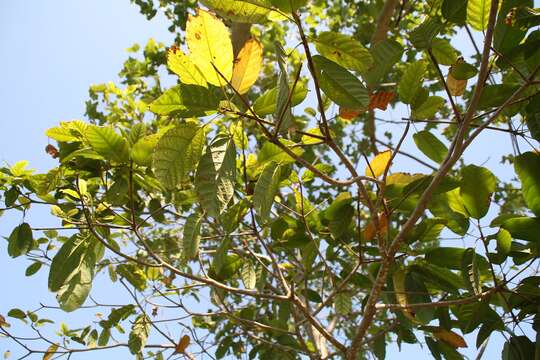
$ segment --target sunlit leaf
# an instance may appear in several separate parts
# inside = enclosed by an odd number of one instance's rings
[[[367,167],[366,166],[365,172],[366,176],[374,177],[376,178],[382,175],[387,167],[392,157],[392,153],[389,149],[385,151],[378,154],[372,159]]]
[[[168,50],[167,55],[167,65],[170,70],[174,73],[179,76],[180,80],[183,84],[189,84],[207,87],[207,83],[204,76],[187,55],[184,54],[182,50],[174,46]]]
[[[326,31],[319,34],[315,41],[315,45],[319,53],[326,58],[350,70],[361,72],[368,70],[371,66],[373,62],[373,58],[367,49],[357,40],[350,36],[334,32]]]
[[[229,31],[222,21],[210,13],[199,8],[195,16],[189,15],[186,28],[186,40],[190,53],[191,60],[205,77],[208,83],[218,86],[223,86],[231,79],[233,71],[233,49]]]
[[[279,189],[279,185],[281,173],[281,168],[278,164],[271,162],[266,165],[255,186],[253,198],[254,207],[262,222],[264,222],[268,219],[274,199]]]
[[[492,0],[468,0],[467,9],[467,23],[474,29],[480,31],[486,30],[488,24],[489,16],[491,5]]]
[[[261,70],[262,64],[262,47],[259,41],[252,38],[245,42],[235,61],[231,83],[234,88],[241,94],[245,94],[256,81]]]

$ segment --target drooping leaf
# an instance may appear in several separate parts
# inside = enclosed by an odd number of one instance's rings
[[[83,305],[90,292],[91,289],[94,272],[95,261],[86,256],[81,263],[77,273],[65,284],[61,287],[57,293],[57,299],[62,310],[69,312],[76,310]]]
[[[390,160],[391,160],[392,154],[391,150],[387,150],[380,153],[375,156],[370,162],[368,166],[366,166],[365,172],[366,176],[374,177],[376,178],[382,175],[387,167]]]
[[[508,20],[508,16],[516,12],[515,8],[519,6],[533,6],[533,0],[506,0],[501,2],[501,4],[494,31],[493,46],[499,53],[506,55],[518,46],[525,36],[527,32],[527,27],[519,26],[511,21]]]
[[[345,292],[341,292],[336,295],[335,300],[335,308],[337,313],[343,315],[347,315],[351,312],[352,308],[352,300],[351,295]]]
[[[466,343],[462,336],[454,332],[439,327],[434,329],[430,329],[430,332],[438,339],[446,343],[454,348],[467,347]]]
[[[540,155],[533,152],[526,152],[516,157],[514,161],[514,168],[521,182],[522,193],[528,208],[536,215],[540,217]]]
[[[422,61],[416,61],[418,62],[413,62],[407,65],[398,85],[398,93],[401,101],[408,104],[412,104],[417,94],[422,86],[423,80],[425,74],[427,69],[427,64]]]
[[[196,16],[189,15],[186,27],[186,40],[190,53],[190,59],[204,75],[208,83],[218,86],[223,86],[231,79],[233,71],[233,49],[229,31],[222,21],[210,13],[198,8]]]
[[[485,216],[489,209],[491,201],[491,194],[495,191],[497,179],[487,168],[470,165],[462,168],[462,177],[460,189],[460,193],[462,197],[464,206],[472,218],[479,219]]]
[[[201,222],[202,218],[198,213],[192,213],[186,220],[184,227],[182,241],[182,258],[189,260],[194,259],[197,255],[199,251],[200,235]]]
[[[241,268],[241,278],[244,285],[246,289],[254,289],[256,284],[257,279],[257,275],[254,266],[250,260],[245,260]]]
[[[263,50],[260,42],[253,38],[245,42],[235,61],[232,77],[231,84],[240,94],[246,93],[256,81],[261,70],[262,64],[262,52]]]
[[[182,50],[176,47],[171,47],[167,53],[167,65],[170,70],[178,76],[183,84],[190,85],[197,85],[205,88],[208,86],[205,77],[197,67],[186,54],[184,54]]]
[[[190,338],[188,335],[184,335],[179,341],[175,348],[175,352],[181,354],[185,353],[185,351],[189,345],[190,343]]]
[[[273,162],[271,162],[266,165],[259,178],[255,186],[253,198],[254,207],[262,222],[266,222],[270,214],[270,212],[275,196],[278,192],[281,173],[281,166]]]
[[[315,55],[313,59],[318,71],[320,87],[328,97],[338,105],[348,108],[357,109],[367,108],[369,104],[369,95],[367,90],[363,83],[347,70],[334,62],[319,55]]]
[[[150,110],[159,115],[175,115],[183,117],[202,116],[208,115],[217,111],[219,104],[219,99],[214,91],[198,85],[192,85],[180,84],[167,90],[159,97],[150,104]]]
[[[286,58],[285,51],[279,42],[275,42],[275,49],[279,70],[277,82],[276,109],[275,107],[274,117],[276,125],[276,132],[290,129],[289,128],[292,124],[292,112],[290,102],[288,101],[290,93],[289,83],[286,63],[285,62]]]
[[[8,239],[8,255],[14,258],[25,254],[32,249],[33,243],[33,235],[32,230],[29,224],[24,222],[13,229]]]
[[[350,36],[330,31],[326,31],[319,34],[315,41],[316,48],[321,55],[345,68],[362,73],[368,70],[373,63],[373,59],[369,51],[357,40]]]
[[[166,189],[173,189],[183,181],[190,171],[194,170],[201,156],[205,135],[203,129],[192,123],[183,123],[168,131],[160,138],[153,155],[153,167],[156,177]]]
[[[150,329],[150,321],[145,314],[140,314],[136,319],[132,326],[131,331],[129,335],[128,346],[131,354],[135,355],[140,354],[143,350],[146,344]]]
[[[78,271],[85,256],[92,255],[88,250],[90,243],[90,239],[82,236],[73,236],[64,243],[52,260],[48,280],[49,291],[56,292]]]
[[[430,132],[426,130],[415,133],[413,136],[414,141],[417,147],[429,158],[434,161],[438,163],[442,163],[446,156],[448,151],[447,147],[436,137]]]
[[[470,64],[466,62],[461,58],[458,58],[456,62],[451,66],[450,71],[450,75],[457,80],[467,80],[476,76],[478,72],[477,68]]]
[[[482,291],[478,266],[478,261],[476,256],[476,252],[471,248],[467,248],[463,254],[462,261],[462,273],[464,280],[468,287],[471,292],[476,295],[479,295]]]
[[[57,351],[59,346],[58,344],[54,343],[49,346],[43,356],[42,360],[49,360],[53,358]]]
[[[218,217],[223,211],[233,195],[236,173],[236,149],[233,141],[227,137],[217,137],[207,149],[201,160],[197,169],[195,187],[201,204],[207,213],[213,217]]]
[[[88,141],[93,150],[107,159],[119,163],[126,162],[129,157],[129,146],[126,140],[115,132],[111,127],[100,127],[92,125],[86,129],[85,134]]]
[[[474,29],[480,31],[485,31],[487,27],[488,23],[490,10],[491,6],[491,0],[468,0],[467,7],[467,23]]]

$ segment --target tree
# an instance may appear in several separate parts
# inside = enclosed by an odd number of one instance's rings
[[[226,356],[268,359],[384,358],[387,343],[426,343],[434,358],[461,359],[459,348],[467,345],[461,335],[477,331],[476,345],[481,355],[494,331],[505,335],[503,359],[531,359],[540,357],[540,345],[523,326],[539,330],[540,278],[536,276],[540,238],[540,158],[532,141],[540,141],[539,67],[540,63],[540,13],[531,0],[437,0],[422,2],[397,1],[203,0],[201,7],[191,2],[159,1],[171,21],[171,32],[180,29],[176,46],[149,41],[140,57],[130,57],[121,71],[123,83],[91,86],[85,121],[62,122],[45,133],[58,144],[46,148],[59,165],[44,174],[34,174],[23,161],[0,170],[0,193],[5,204],[3,211],[20,212],[22,221],[7,237],[7,254],[30,260],[26,275],[48,270],[48,289],[57,295],[59,307],[68,313],[86,305],[104,312],[101,320],[77,329],[52,324],[45,314],[48,307],[30,311],[13,309],[0,317],[0,333],[31,354],[69,357],[79,352],[125,347],[137,358],[222,358]],[[506,133],[515,145],[502,160],[509,171],[515,171],[516,179],[506,183],[481,164],[464,165],[463,155],[480,134]],[[89,298],[94,278],[104,273],[130,296],[111,307]],[[25,221],[25,214],[40,206],[49,207],[60,225],[46,230]],[[407,109],[408,116],[383,135],[378,127],[388,107]],[[467,35],[478,53],[467,57],[451,40]],[[8,323],[21,320],[28,324],[32,337],[12,333]],[[178,84],[162,90],[159,70],[167,68]],[[150,19],[157,13],[153,1],[135,0],[142,12]],[[405,156],[427,170],[395,171]],[[462,238],[464,246],[446,246],[448,236]],[[52,328],[59,332],[55,338],[43,334]],[[409,140],[417,147],[403,150]]]

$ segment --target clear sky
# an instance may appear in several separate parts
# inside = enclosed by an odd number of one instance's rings
[[[43,131],[63,120],[83,118],[89,85],[118,80],[117,75],[127,55],[123,50],[137,42],[143,46],[150,37],[169,45],[173,39],[163,18],[147,21],[128,0],[0,0],[0,68],[2,72],[0,88],[0,161],[11,164],[22,159],[29,160],[32,168],[43,171],[55,166],[55,162],[43,151],[48,142]],[[5,242],[0,241],[0,313],[5,315],[10,308],[34,309],[38,307],[40,302],[51,305],[56,304],[56,300],[47,290],[47,271],[42,271],[36,276],[25,279],[24,270],[29,263],[22,258],[12,259],[7,256]],[[494,147],[510,148],[509,137],[490,134],[482,137],[466,154],[466,162],[491,167],[501,177],[507,179],[511,174],[499,164],[500,157],[486,155],[486,148],[492,153]],[[406,345],[399,356],[395,348],[389,351],[388,359],[402,358],[431,359],[426,347],[423,352]],[[21,221],[20,215],[8,214],[0,218],[0,235],[6,236],[16,224]],[[92,293],[98,297],[113,299],[120,294],[107,287],[99,280]],[[46,226],[52,224],[47,210],[32,212],[30,220],[38,226]],[[500,358],[501,341],[496,337],[489,347],[483,359]],[[0,339],[0,354],[9,349],[13,355],[20,354],[20,349]],[[474,359],[475,353],[475,335],[466,337],[469,347],[465,352]],[[57,313],[55,319],[76,323],[82,316],[70,314],[68,318]],[[99,352],[100,359],[118,359],[118,352]],[[401,115],[399,111],[388,112],[385,116],[399,119]],[[96,354],[72,357],[76,359],[94,359]],[[462,43],[458,47],[465,51],[470,48],[468,44]],[[405,161],[404,167],[411,165]]]

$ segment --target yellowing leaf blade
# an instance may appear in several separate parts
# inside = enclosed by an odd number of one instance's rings
[[[262,68],[262,47],[259,41],[253,38],[248,40],[238,54],[234,67],[231,82],[233,87],[241,94],[245,94],[256,81]]]
[[[42,358],[44,360],[50,360],[55,354],[59,346],[57,345],[59,344],[53,344],[49,346]]]
[[[189,346],[190,342],[190,338],[188,335],[184,335],[179,341],[175,348],[175,352],[181,354],[185,353],[186,348]]]
[[[370,164],[366,167],[365,172],[366,176],[374,177],[376,178],[380,176],[384,173],[387,166],[390,161],[393,153],[389,150],[377,154],[371,161]]]
[[[183,53],[183,51],[175,47],[173,47],[167,51],[167,65],[170,70],[174,73],[179,76],[181,82],[185,84],[189,84],[198,85],[203,87],[207,87],[207,83],[204,76],[190,59],[188,56]]]
[[[197,9],[197,15],[188,17],[186,29],[186,39],[188,47],[190,51],[190,59],[205,77],[207,82],[213,85],[220,86],[224,85],[226,82],[223,78],[230,82],[233,70],[233,48],[228,29],[223,22],[210,13],[201,9]]]

